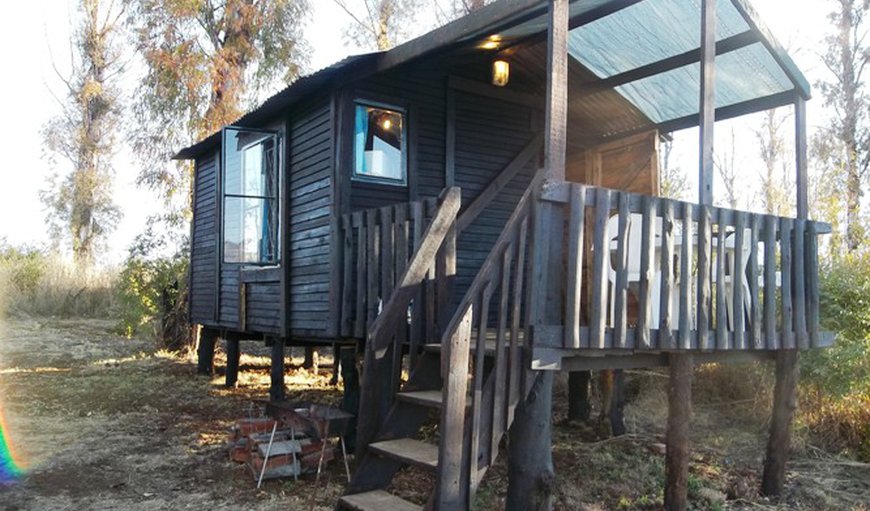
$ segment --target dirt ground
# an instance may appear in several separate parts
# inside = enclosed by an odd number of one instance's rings
[[[4,413],[15,452],[26,462],[26,474],[18,483],[0,488],[0,510],[109,510],[219,509],[288,510],[330,510],[344,486],[343,468],[337,460],[329,466],[319,487],[313,488],[313,478],[268,482],[258,491],[246,467],[229,462],[224,441],[233,420],[251,414],[251,398],[261,398],[268,392],[268,357],[262,344],[244,343],[239,389],[222,387],[223,358],[218,357],[219,374],[212,378],[196,376],[194,361],[155,350],[152,343],[113,336],[110,322],[20,319],[0,322],[0,413]],[[740,396],[730,400],[706,398],[703,385],[696,393],[690,489],[693,509],[866,510],[870,497],[870,467],[815,450],[798,439],[784,500],[776,505],[759,497],[756,491],[764,444],[765,418],[757,415],[758,401]],[[660,509],[664,458],[659,451],[665,415],[664,378],[660,372],[630,374],[631,401],[626,410],[629,434],[616,439],[600,439],[591,425],[565,423],[564,381],[557,386],[554,439],[555,494],[557,510]],[[329,385],[331,361],[325,356],[319,373],[299,368],[301,356],[288,361],[287,384],[291,398],[337,403],[341,390]],[[506,485],[506,470],[503,455],[482,483],[474,508],[480,511],[502,509]],[[419,497],[425,494],[418,478],[406,473],[397,480],[398,491]],[[697,377],[721,386],[728,384],[702,372]]]

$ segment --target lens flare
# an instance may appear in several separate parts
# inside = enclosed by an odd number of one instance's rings
[[[0,403],[0,485],[8,485],[13,483],[19,479],[24,473],[23,463],[20,458],[16,456],[13,450],[10,435],[10,431],[3,412],[2,405]]]

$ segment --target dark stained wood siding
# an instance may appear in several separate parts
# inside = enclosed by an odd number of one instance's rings
[[[288,299],[289,327],[292,334],[325,332],[329,311],[331,217],[333,200],[332,180],[334,163],[334,151],[332,123],[333,115],[330,100],[324,99],[307,104],[308,108],[292,113],[289,125],[289,181],[290,223],[290,285]]]
[[[456,143],[455,182],[462,190],[462,203],[467,206],[495,178],[532,138],[534,134],[532,112],[529,108],[478,95],[456,92],[455,106],[456,116]],[[477,218],[458,237],[457,268],[457,295],[462,296],[485,260],[515,207],[531,180],[538,165],[538,158],[526,165]]]
[[[194,209],[191,245],[191,321],[202,324],[215,324],[215,301],[217,269],[217,223],[218,225],[216,206],[217,188],[217,153],[201,157],[196,162],[194,189]]]

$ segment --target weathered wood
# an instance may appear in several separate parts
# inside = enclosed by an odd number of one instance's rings
[[[509,404],[507,408],[507,424],[512,424],[516,406],[520,402],[523,368],[521,347],[519,343],[522,309],[522,302],[524,294],[527,275],[526,268],[526,248],[529,219],[527,215],[519,223],[516,246],[517,253],[516,260],[516,272],[514,280],[513,298],[511,306],[511,326],[509,356],[509,378],[508,382],[509,394]]]
[[[342,275],[341,298],[340,333],[347,338],[353,336],[353,318],[352,314],[354,309],[353,282],[354,282],[353,231],[351,217],[347,216],[343,216],[341,220],[342,256],[342,264],[343,268]]]
[[[542,144],[543,134],[537,133],[487,186],[472,201],[468,206],[463,209],[457,221],[458,229],[461,233],[480,215],[516,176],[539,152]]]
[[[819,291],[818,238],[817,240],[816,224],[813,222],[809,222],[807,232],[807,264],[806,268],[807,280],[807,310],[808,332],[811,347],[816,348],[820,346],[819,341],[819,302],[820,298]]]
[[[570,213],[568,227],[566,290],[566,325],[564,345],[568,348],[581,348],[581,342],[580,330],[583,263],[586,207],[586,186],[574,183],[571,188]]]
[[[475,358],[473,366],[473,386],[471,420],[471,436],[470,447],[471,461],[470,484],[476,486],[478,482],[477,478],[481,468],[479,455],[482,430],[481,424],[483,420],[482,416],[485,412],[483,404],[484,377],[486,350],[486,343],[488,327],[490,302],[494,289],[494,284],[490,281],[484,288],[474,312],[475,319],[477,323],[477,333]]]
[[[369,210],[365,212],[366,222],[366,233],[367,237],[366,242],[367,248],[365,256],[367,260],[367,265],[366,300],[367,304],[366,321],[367,328],[370,332],[374,319],[378,316],[381,297],[379,293],[379,272],[380,268],[378,262],[380,258],[380,245],[378,242],[379,229],[377,223],[377,210]]]
[[[551,494],[555,479],[552,457],[552,397],[554,373],[549,370],[535,373],[533,386],[528,396],[518,409],[510,431],[508,475],[508,488],[505,504],[505,511],[549,510],[552,506]]]
[[[680,261],[680,286],[679,305],[680,309],[679,326],[679,339],[678,346],[683,349],[688,350],[692,348],[692,332],[693,328],[692,321],[692,267],[693,263],[692,256],[693,225],[690,208],[683,208],[682,215],[682,239]]]
[[[271,381],[269,394],[272,401],[280,401],[285,398],[284,385],[284,348],[285,344],[283,338],[272,338],[270,377]]]
[[[748,265],[748,276],[750,293],[749,336],[749,347],[755,349],[760,349],[764,347],[762,334],[761,307],[759,285],[759,279],[760,277],[758,259],[759,232],[761,227],[761,221],[759,215],[751,214],[751,236],[750,251]]]
[[[673,338],[672,325],[672,304],[671,295],[674,281],[673,268],[674,234],[674,204],[668,201],[663,202],[662,225],[661,267],[660,314],[660,319],[658,343],[658,347],[664,349],[673,349],[676,345]]]
[[[733,325],[734,339],[733,348],[739,350],[746,350],[745,333],[745,316],[743,280],[745,276],[745,260],[743,249],[745,235],[746,213],[741,212],[737,212],[736,223],[734,237],[734,270],[731,277],[733,298],[732,307],[734,317],[732,318]]]
[[[462,481],[463,464],[468,451],[464,448],[466,399],[468,382],[467,378],[448,377],[445,371],[442,403],[443,407],[441,414],[439,429],[441,436],[439,444],[439,463],[436,482],[435,509],[445,509],[460,508],[468,505],[470,481]],[[457,326],[445,343],[446,353],[443,357],[448,368],[468,368],[469,346],[472,322],[472,310],[467,308]]]
[[[215,345],[219,338],[219,333],[215,330],[208,328],[202,328],[201,330],[197,352],[198,357],[197,370],[198,374],[211,376],[214,372],[214,363]]]
[[[715,312],[716,320],[716,345],[718,349],[729,349],[730,345],[729,341],[727,311],[729,302],[726,281],[727,277],[726,272],[727,265],[726,262],[726,225],[723,219],[722,210],[719,211],[716,254],[716,308]]]
[[[776,359],[776,380],[773,399],[773,409],[770,428],[770,434],[767,445],[761,488],[762,494],[770,496],[779,495],[782,491],[785,479],[785,469],[791,437],[791,425],[797,404],[798,352],[793,350],[782,350],[777,352]]]
[[[396,264],[394,258],[394,237],[393,214],[392,207],[387,206],[380,209],[380,233],[379,237],[380,247],[380,276],[381,280],[380,289],[380,295],[382,302],[382,306],[386,306],[386,303],[393,290],[395,275]]]
[[[593,245],[593,266],[592,273],[593,299],[590,312],[590,347],[605,349],[605,331],[607,327],[608,293],[608,286],[610,247],[607,229],[610,211],[610,190],[599,188],[596,193],[595,210],[595,219]]]
[[[626,348],[626,343],[628,296],[628,229],[630,217],[628,202],[628,196],[624,194],[617,194],[618,200],[618,232],[616,264],[615,268],[616,274],[615,291],[615,307],[614,316],[615,320],[613,338],[613,348]],[[606,253],[608,258],[610,253]]]
[[[690,453],[689,438],[691,415],[691,403],[693,368],[692,356],[688,354],[674,354],[669,354],[668,417],[666,439],[666,483],[664,495],[664,509],[669,510],[685,510],[687,506],[688,474],[688,465]]]
[[[777,308],[776,299],[776,233],[777,222],[775,217],[768,215],[763,218],[765,223],[764,236],[765,249],[764,254],[764,307],[763,305],[765,345],[771,350],[779,349],[776,325],[776,312]]]
[[[713,349],[714,345],[711,341],[710,337],[712,306],[711,273],[712,269],[712,241],[711,210],[708,205],[703,205],[700,210],[698,226],[697,299],[697,317],[698,343],[700,349]]]
[[[225,379],[225,387],[236,387],[238,380],[238,376],[240,357],[240,341],[237,339],[226,339],[227,361]]]
[[[642,349],[651,347],[650,330],[652,315],[651,309],[654,289],[652,284],[655,247],[655,225],[656,209],[657,201],[651,197],[645,197],[642,209],[642,235],[640,261],[640,278],[638,298],[639,302],[636,337],[638,345],[637,347]]]
[[[436,313],[438,330],[437,335],[442,333],[450,320],[452,312],[457,264],[457,245],[458,225],[454,220],[445,236],[441,247],[436,257],[436,294],[437,298]]]
[[[548,179],[565,180],[565,169],[567,136],[568,98],[568,29],[569,15],[568,0],[550,0],[548,26],[546,90],[545,103],[545,144],[544,155],[545,161],[544,170]]]
[[[409,341],[410,363],[410,367],[416,367],[418,350],[423,341],[424,325],[423,319],[425,311],[423,303],[423,299],[424,295],[423,286],[417,286],[414,297],[414,305],[411,312],[411,320]],[[413,253],[416,253],[422,240],[423,228],[423,205],[419,202],[413,202],[410,209],[411,217],[410,221],[413,239]],[[407,271],[407,264],[404,270]]]
[[[499,288],[499,300],[497,316],[496,342],[494,376],[495,382],[491,424],[493,429],[490,450],[493,456],[497,454],[501,435],[507,430],[506,413],[508,386],[507,372],[508,368],[508,360],[505,353],[511,294],[510,284],[511,280],[512,253],[513,245],[506,247],[502,259],[501,282]],[[491,458],[490,463],[495,460]]]
[[[793,259],[792,272],[794,285],[793,294],[794,332],[796,340],[796,344],[799,349],[809,349],[809,343],[806,318],[806,306],[807,302],[806,295],[805,254],[806,221],[798,218],[794,221],[793,242]]]
[[[353,214],[352,220],[357,232],[357,255],[356,278],[356,311],[354,327],[354,336],[358,338],[364,338],[366,330],[366,318],[367,312],[366,301],[368,294],[367,277],[368,273],[366,252],[368,245],[368,235],[366,231],[365,221],[361,211]]]
[[[782,340],[782,349],[795,349],[795,344],[793,322],[793,306],[792,283],[792,235],[793,219],[782,218],[780,221],[780,245],[781,289],[781,318],[780,333]]]

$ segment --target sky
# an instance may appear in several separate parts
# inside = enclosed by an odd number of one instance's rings
[[[53,167],[45,157],[41,128],[61,109],[53,95],[61,96],[61,84],[52,65],[53,61],[62,73],[69,67],[70,20],[76,4],[73,0],[29,0],[24,2],[6,2],[3,19],[16,21],[5,23],[0,35],[0,47],[4,48],[5,77],[0,81],[0,112],[7,116],[6,122],[0,123],[0,136],[5,162],[3,196],[0,202],[0,241],[15,245],[44,246],[50,243],[43,206],[38,194],[47,188],[47,179],[55,172],[67,169],[61,163]],[[818,60],[831,0],[753,0],[752,4],[780,42],[791,51],[793,57],[812,83],[823,76]],[[136,161],[129,152],[120,147],[115,157],[116,171],[114,197],[124,213],[123,219],[108,241],[105,253],[101,254],[100,262],[109,265],[122,261],[134,236],[143,230],[149,214],[159,211],[160,205],[154,193],[135,187]],[[313,16],[305,35],[313,49],[308,71],[315,71],[360,50],[347,46],[341,31],[350,18],[331,0],[312,0]],[[739,153],[738,160],[747,181],[755,178],[754,148],[750,130],[754,120],[750,118],[716,124],[717,150],[726,147],[733,126],[740,148],[752,147]],[[694,181],[697,165],[697,129],[676,133],[673,158]],[[816,98],[808,104],[809,127],[823,123],[824,111],[816,90]],[[433,19],[426,13],[421,13],[419,20]],[[426,27],[420,25],[413,32],[422,33]]]

